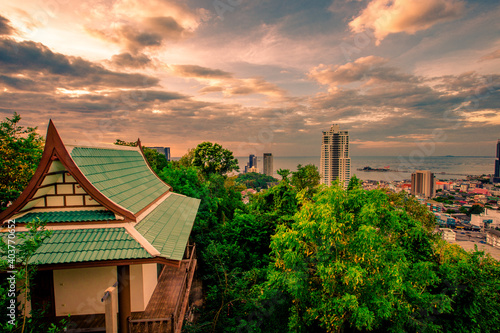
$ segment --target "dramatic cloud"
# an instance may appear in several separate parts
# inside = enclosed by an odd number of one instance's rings
[[[205,67],[194,65],[172,65],[173,70],[176,75],[184,77],[201,78],[232,78],[232,74],[218,69],[213,69]]]
[[[362,12],[349,23],[349,26],[353,32],[359,33],[369,29],[373,31],[378,43],[390,34],[403,32],[413,34],[418,31],[427,29],[438,23],[457,19],[463,15],[465,8],[465,3],[460,0],[422,0],[418,1],[408,0],[372,0]]]
[[[375,155],[406,154],[419,142],[434,140],[436,131],[444,133],[435,147],[438,154],[490,154],[490,148],[480,142],[496,141],[500,128],[500,75],[497,64],[500,41],[499,3],[489,0],[468,1],[464,0],[413,0],[313,1],[305,5],[303,1],[221,1],[228,6],[224,12],[205,0],[150,0],[97,0],[60,2],[26,1],[0,4],[0,114],[4,117],[18,111],[27,126],[38,126],[43,131],[51,117],[64,138],[93,142],[113,142],[118,138],[131,141],[140,137],[146,145],[171,145],[173,156],[180,156],[204,140],[219,142],[240,156],[250,153],[272,152],[276,156],[318,155],[320,133],[334,123],[351,132],[352,155]]]
[[[410,75],[402,73],[396,68],[384,66],[388,63],[388,60],[380,57],[372,56],[368,56],[357,59],[344,65],[320,65],[314,68],[309,72],[308,76],[322,84],[328,85],[333,89],[339,85],[362,81],[368,81],[368,84],[378,83],[382,81],[391,82],[406,82],[416,79]]]
[[[0,43],[0,73],[6,75],[2,81],[12,87],[26,87],[28,83],[27,79],[21,80],[19,75],[29,76],[30,79],[37,79],[37,84],[41,86],[48,86],[68,88],[78,88],[119,87],[128,88],[141,87],[145,88],[158,85],[159,79],[141,74],[114,72],[106,69],[100,65],[90,62],[79,57],[74,57],[52,52],[49,48],[42,44],[29,41],[19,42],[4,38]]]
[[[129,53],[122,53],[117,55],[113,55],[111,62],[114,65],[118,67],[131,68],[144,68],[151,64],[151,59],[147,56],[143,54],[133,55]]]
[[[15,29],[10,25],[10,21],[6,18],[0,15],[0,35],[12,35],[15,31]]]
[[[185,5],[169,0],[156,0],[140,3],[136,1],[126,0],[115,1],[109,14],[110,21],[107,27],[103,29],[101,24],[96,23],[87,25],[86,30],[92,35],[101,39],[120,45],[126,50],[134,54],[141,52],[146,49],[157,48],[161,46],[166,42],[176,42],[190,37],[199,24],[201,14],[195,14]]]
[[[233,74],[219,69],[215,69],[194,65],[172,65],[171,68],[174,75],[183,77],[196,79],[201,83],[207,85],[198,92],[203,94],[220,92],[226,97],[242,95],[260,94],[276,98],[282,98],[286,96],[286,91],[276,85],[271,83],[260,77],[244,79],[234,78]]]

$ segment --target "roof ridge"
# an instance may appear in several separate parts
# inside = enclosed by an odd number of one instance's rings
[[[150,254],[155,257],[161,255],[161,253],[141,234],[136,230],[133,223],[127,223],[124,227],[131,237],[132,237]]]

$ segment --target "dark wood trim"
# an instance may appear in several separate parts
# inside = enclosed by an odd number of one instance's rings
[[[79,193],[77,194],[71,193],[67,194],[47,194],[42,196],[36,197],[34,197],[29,201],[37,199],[44,197],[53,197],[70,196],[83,196],[83,197],[88,195],[89,194]]]
[[[120,333],[128,333],[128,319],[131,315],[131,299],[130,276],[130,265],[117,265],[118,295],[118,306],[119,328]]]
[[[47,176],[55,175],[62,174],[66,173],[66,171],[56,171],[54,172],[48,172],[44,175]]]
[[[66,169],[72,176],[82,187],[86,193],[92,197],[103,206],[130,221],[136,221],[136,216],[130,211],[118,205],[109,199],[92,185],[74,162],[63,143],[51,119],[47,131],[45,147],[41,160],[37,169],[29,184],[16,201],[4,211],[0,213],[0,222],[7,220],[21,210],[35,194],[38,188],[43,181],[45,176],[50,168],[52,161],[58,160],[64,165]]]
[[[173,260],[160,257],[153,257],[155,258],[133,259],[111,260],[95,261],[72,263],[54,264],[42,265],[38,265],[37,268],[39,270],[53,270],[66,269],[83,268],[100,267],[104,267],[124,265],[133,265],[154,263],[158,263],[166,265],[173,267],[179,268],[182,262],[182,261]]]

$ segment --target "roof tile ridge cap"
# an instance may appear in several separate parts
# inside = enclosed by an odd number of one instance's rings
[[[155,257],[160,256],[161,254],[140,232],[135,229],[135,223],[128,223],[124,225],[125,229],[131,237],[135,239],[148,253]]]
[[[145,218],[160,205],[171,195],[176,193],[169,191],[165,193],[164,193],[160,200],[159,200],[152,205],[145,211],[139,215],[136,215],[136,222],[134,223],[134,227],[138,224]]]
[[[91,229],[113,229],[124,228],[124,222],[118,223],[113,223],[94,225],[56,225],[46,225],[44,228],[47,230],[52,230],[56,231],[61,230],[71,230],[75,231]],[[22,232],[25,231],[29,231],[29,228],[22,226],[16,226],[16,231]],[[0,233],[9,232],[8,228],[1,228]]]

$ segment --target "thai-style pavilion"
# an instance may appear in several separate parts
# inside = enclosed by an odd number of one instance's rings
[[[52,230],[52,234],[37,251],[31,262],[37,264],[38,272],[32,292],[32,306],[44,306],[48,317],[55,319],[70,315],[70,330],[75,331],[115,331],[118,324],[120,332],[144,331],[147,325],[155,332],[180,332],[196,265],[195,248],[188,243],[200,200],[177,194],[152,171],[143,154],[139,140],[138,147],[65,145],[51,120],[49,125],[42,159],[31,181],[18,199],[0,215],[3,233],[7,231],[6,224],[9,220],[15,220],[17,233],[25,231],[27,223],[37,218],[47,222],[46,229]]]

